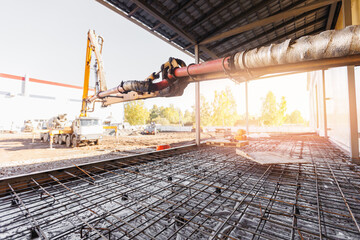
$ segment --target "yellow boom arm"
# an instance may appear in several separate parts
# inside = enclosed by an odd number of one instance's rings
[[[101,92],[107,90],[104,71],[103,63],[102,59],[102,55],[103,38],[95,34],[95,31],[89,30],[88,32],[87,45],[85,65],[85,70],[83,90],[82,103],[80,117],[86,117],[88,110],[88,100],[90,71],[90,67],[92,54],[93,51],[95,53],[96,61],[95,68],[96,66],[96,92]]]

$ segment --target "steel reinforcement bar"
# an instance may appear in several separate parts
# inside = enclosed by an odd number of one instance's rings
[[[277,152],[289,157],[307,159],[309,164],[260,165],[235,154],[235,148],[224,148],[204,146],[200,147],[190,146],[167,151],[122,158],[27,176],[16,179],[8,179],[0,181],[0,213],[0,234],[1,239],[25,239],[39,237],[47,239],[215,239],[355,239],[360,236],[359,222],[360,214],[359,200],[360,180],[359,166],[353,164],[344,153],[325,139],[315,136],[282,136],[251,141],[249,145],[242,149],[250,154],[254,152]]]

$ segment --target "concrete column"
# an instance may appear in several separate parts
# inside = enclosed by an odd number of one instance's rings
[[[349,108],[350,130],[350,155],[352,159],[357,160],[359,159],[359,143],[358,128],[357,113],[356,98],[356,94],[355,75],[354,66],[347,66],[347,75],[349,103]],[[344,27],[352,25],[351,0],[342,0],[343,19]]]
[[[359,159],[359,143],[358,128],[357,113],[356,98],[356,94],[355,77],[354,66],[347,66],[348,89],[349,103],[349,108],[350,130],[350,153],[351,158],[355,160]]]
[[[195,115],[196,127],[195,125],[196,131],[196,143],[198,147],[200,144],[200,137],[201,139],[200,133],[201,131],[200,126],[200,82],[196,82],[195,85]],[[195,45],[195,63],[198,64],[200,59],[199,58],[199,45]]]
[[[322,82],[323,98],[323,117],[324,133],[324,137],[327,138],[328,136],[327,118],[326,103],[326,99],[325,82],[325,72],[326,71],[322,70]]]

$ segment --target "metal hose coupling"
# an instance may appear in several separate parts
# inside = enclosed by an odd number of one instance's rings
[[[122,82],[122,87],[125,93],[126,92],[134,91],[137,92],[144,93],[149,91],[149,87],[151,83],[152,82],[146,81],[130,80],[128,81]]]

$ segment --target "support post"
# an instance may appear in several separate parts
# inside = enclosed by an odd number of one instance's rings
[[[349,108],[350,130],[350,150],[351,158],[355,160],[359,159],[359,145],[358,128],[357,113],[356,98],[356,94],[355,77],[354,66],[347,66],[348,89],[349,103]]]
[[[322,82],[323,98],[323,119],[324,123],[323,121],[324,129],[324,137],[327,138],[328,136],[327,118],[326,103],[326,99],[325,82],[325,70],[322,70]]]
[[[249,134],[249,119],[248,104],[248,82],[246,79],[245,84],[245,96],[246,112],[246,133]]]
[[[200,124],[200,82],[196,82],[195,85],[195,116],[196,128],[195,126],[196,132],[196,145],[199,146],[200,146],[200,131],[201,133]],[[195,45],[195,63],[198,64],[199,62],[199,45]]]
[[[356,98],[356,94],[355,75],[354,66],[347,66],[347,74],[349,105],[349,109],[350,131],[350,157],[358,163],[359,157],[359,143],[357,113]],[[342,0],[343,16],[343,21],[344,27],[352,25],[351,0]]]

